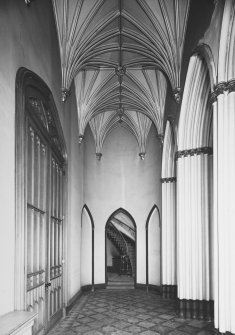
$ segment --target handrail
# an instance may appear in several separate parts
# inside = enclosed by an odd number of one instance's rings
[[[108,229],[108,226],[111,226],[117,235],[121,237],[121,239],[125,246],[127,256],[128,254],[128,246],[126,241],[121,232],[115,227],[111,221],[110,221],[107,226]]]
[[[124,227],[124,229],[128,230],[130,233],[134,238],[135,241],[135,230],[129,226],[125,223],[116,218],[112,218],[110,222],[115,221],[113,222],[117,222],[120,226]]]

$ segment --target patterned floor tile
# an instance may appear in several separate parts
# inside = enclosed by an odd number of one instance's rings
[[[160,333],[154,331],[148,330],[143,332],[139,333],[142,335],[160,335]]]
[[[151,322],[145,321],[143,321],[138,324],[138,325],[143,327],[146,328],[150,328],[154,326],[155,324]]]
[[[168,299],[162,299],[158,292],[151,292],[147,293],[143,290],[136,289],[127,291],[98,290],[94,292],[85,292],[80,298],[77,304],[71,309],[70,313],[55,326],[47,335],[138,335],[185,335],[189,334],[194,335],[215,335],[213,324],[205,321],[180,319],[176,314],[176,301]]]

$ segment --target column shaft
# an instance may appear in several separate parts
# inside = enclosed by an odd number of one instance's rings
[[[215,224],[214,245],[215,266],[214,267],[215,303],[215,327],[219,328],[220,332],[227,332],[235,333],[235,287],[234,283],[235,273],[234,263],[235,255],[235,226],[234,222],[235,216],[235,177],[234,173],[235,169],[235,101],[235,92],[226,91],[218,96],[218,102],[214,104],[214,132],[217,135],[214,142],[215,153],[214,162],[215,167],[214,186],[214,220]]]
[[[162,216],[162,274],[162,279],[163,297],[171,298],[176,297],[176,235],[176,231],[175,227],[176,223],[176,216],[175,209],[176,195],[175,193],[176,189],[175,184],[175,180],[162,183],[162,209],[163,207]],[[173,177],[168,179],[174,179]]]
[[[213,306],[211,294],[211,267],[210,263],[212,262],[210,249],[211,237],[210,225],[211,217],[209,203],[210,189],[211,159],[209,153],[196,154],[179,157],[177,163],[177,184],[178,188],[177,195],[177,265],[179,309],[180,316],[185,317],[201,318],[211,319]]]

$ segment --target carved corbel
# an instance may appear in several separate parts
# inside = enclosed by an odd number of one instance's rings
[[[81,144],[84,138],[84,135],[79,135],[78,139],[78,143]]]
[[[177,104],[179,104],[181,100],[181,91],[180,87],[178,87],[173,90],[173,95],[175,100]]]
[[[97,160],[100,161],[102,156],[102,153],[96,153]]]
[[[62,88],[62,102],[66,102],[67,99],[70,95],[70,91],[68,89],[64,88]]]

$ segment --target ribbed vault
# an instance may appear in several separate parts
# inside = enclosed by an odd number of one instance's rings
[[[97,118],[91,124],[100,123],[101,119],[113,126],[105,127],[103,134],[108,133],[117,122],[122,113],[123,124],[135,133],[147,132],[143,129],[139,132],[139,127],[146,126],[142,113],[153,122],[159,135],[163,136],[163,118],[167,84],[167,79],[177,102],[179,101],[181,64],[190,0],[53,0],[54,11],[57,27],[61,58],[62,78],[62,98],[64,102],[69,94],[72,81],[75,80],[79,125],[79,135],[81,140],[86,126],[92,118]],[[100,113],[108,113],[107,117],[96,117]],[[143,120],[132,123],[133,119]],[[138,126],[133,128],[133,124]]]

